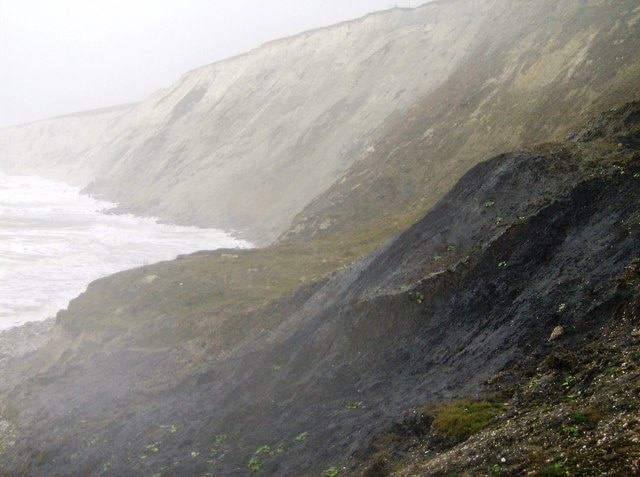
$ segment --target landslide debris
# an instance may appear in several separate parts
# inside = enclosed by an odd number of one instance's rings
[[[611,473],[634,468],[637,407],[635,399],[638,279],[636,258],[640,257],[640,160],[636,141],[640,127],[640,104],[633,103],[604,115],[568,141],[497,156],[473,168],[425,217],[366,257],[349,265],[346,256],[322,256],[332,249],[324,243],[284,244],[261,250],[197,254],[98,280],[59,317],[51,341],[36,358],[26,379],[1,396],[4,421],[12,429],[10,441],[3,441],[0,469],[8,475],[326,475],[364,468],[387,472],[376,448],[388,453],[398,475],[445,472],[512,472],[577,472],[578,465]],[[409,442],[380,447],[374,439],[400,424],[413,429]],[[469,408],[479,415],[452,433],[449,424],[437,424],[455,422]],[[419,409],[426,418],[412,424],[406,417]],[[265,300],[253,289],[273,287]],[[559,326],[564,331],[552,341],[548,339]]]

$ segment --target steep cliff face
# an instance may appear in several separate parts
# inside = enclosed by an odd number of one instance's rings
[[[369,231],[385,225],[379,219],[382,215],[387,223],[410,224],[427,210],[479,159],[538,142],[562,140],[566,134],[597,112],[639,97],[640,65],[637,46],[640,42],[640,7],[634,2],[567,2],[536,1],[532,2],[505,2],[491,12],[464,59],[441,87],[418,102],[404,114],[387,124],[387,130],[374,145],[375,152],[352,166],[340,181],[335,183],[297,216],[285,237],[292,240],[329,235],[355,226]]]
[[[94,178],[98,161],[96,155],[111,143],[113,129],[120,119],[127,114],[134,105],[124,105],[115,107],[64,116],[8,128],[0,129],[0,166],[4,172],[20,174],[25,173],[39,175],[80,186],[84,186]]]
[[[397,9],[367,16],[363,19],[269,43],[249,53],[187,73],[171,88],[157,93],[133,109],[117,124],[109,125],[108,143],[91,156],[94,168],[90,192],[103,194],[136,210],[160,215],[182,222],[227,226],[258,231],[262,237],[271,238],[283,230],[300,207],[331,184],[349,165],[364,155],[381,123],[394,111],[401,110],[440,85],[465,55],[493,1],[470,4],[458,1],[413,11]],[[30,158],[32,127],[4,131],[4,142],[24,143],[25,155],[15,159],[38,167],[43,161]],[[86,162],[87,150],[77,148],[69,162]],[[37,131],[41,141],[48,136],[41,126]],[[81,130],[65,136],[71,144]],[[59,134],[54,122],[43,122]],[[49,151],[42,145],[42,155]]]
[[[544,359],[556,366],[549,389],[562,388],[562,370],[583,379],[583,368],[565,368],[561,356],[611,338],[609,331],[624,325],[623,339],[637,325],[638,283],[640,176],[638,149],[640,142],[640,105],[634,104],[603,116],[569,142],[498,156],[473,168],[428,214],[407,231],[352,266],[295,291],[296,285],[278,283],[267,269],[277,265],[277,247],[246,252],[197,254],[97,281],[58,317],[53,340],[32,364],[27,379],[3,396],[3,412],[13,411],[6,425],[14,443],[5,442],[1,470],[28,475],[128,475],[132,474],[229,475],[320,475],[326,469],[353,465],[352,457],[370,445],[372,435],[384,432],[422,403],[491,391],[495,375],[527,364],[542,373]],[[560,448],[534,452],[513,437],[509,469],[541,471],[540,454],[560,455]],[[317,269],[320,256],[292,247],[287,255],[294,275]],[[634,447],[619,448],[615,475],[629,475],[633,468]],[[254,289],[279,288],[289,290],[267,303],[254,302]],[[637,426],[638,402],[626,401],[624,425]],[[438,473],[457,466],[460,461],[435,460]],[[615,391],[632,392],[633,379],[620,380]],[[598,374],[613,364],[606,354],[598,357]],[[468,475],[481,475],[487,460],[478,459]],[[591,393],[572,396],[576,406],[590,402]],[[616,413],[615,407],[601,410],[604,424]],[[237,295],[233,311],[223,289]],[[630,357],[625,369],[636,372],[639,363]],[[575,448],[576,456],[587,458],[591,451]],[[151,273],[159,277],[150,284],[143,277]],[[607,462],[596,459],[588,472]],[[563,331],[551,343],[550,338],[559,326]],[[428,431],[429,420],[418,424]]]
[[[638,83],[639,62],[637,46],[640,12],[634,0],[596,2],[539,0],[531,2],[449,0],[431,3],[414,10],[396,9],[264,45],[244,55],[192,71],[167,90],[160,91],[123,114],[85,122],[85,118],[45,121],[34,125],[0,131],[0,160],[20,170],[50,174],[89,185],[88,191],[121,203],[125,208],[179,222],[235,228],[260,243],[269,242],[282,233],[305,206],[334,183],[340,196],[368,194],[360,200],[371,205],[377,200],[415,205],[414,219],[443,194],[473,164],[490,153],[509,149],[525,141],[557,139],[581,118],[621,99],[618,94]],[[316,225],[304,223],[307,216],[321,217],[323,198],[297,220],[297,230],[327,228],[335,219],[323,216]],[[422,163],[417,173],[411,164],[397,164],[398,154],[416,159],[418,147]],[[387,134],[403,121],[412,138]],[[429,190],[427,198],[414,193],[418,187]],[[382,168],[400,169],[390,176]],[[339,180],[347,170],[349,174],[339,188]]]

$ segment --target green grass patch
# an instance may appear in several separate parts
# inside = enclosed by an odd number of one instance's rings
[[[541,475],[546,476],[557,476],[566,475],[565,465],[565,461],[558,461],[549,465],[542,469]]]
[[[339,472],[337,468],[335,467],[331,467],[327,469],[326,469],[323,474],[324,477],[337,477],[339,474]]]
[[[257,458],[256,457],[252,457],[249,461],[247,465],[247,468],[252,471],[255,472],[259,471],[262,467],[262,462]]]
[[[485,400],[460,399],[435,407],[434,412],[433,428],[436,432],[444,437],[452,443],[462,442],[472,435],[486,428],[492,423],[496,416],[503,412],[503,408],[502,404]]]

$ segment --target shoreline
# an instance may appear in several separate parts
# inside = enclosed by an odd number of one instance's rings
[[[55,318],[48,318],[41,321],[32,321],[8,329],[0,330],[0,393],[13,387],[24,378],[20,364],[24,362],[24,358],[36,352],[44,347],[50,339],[56,320]]]

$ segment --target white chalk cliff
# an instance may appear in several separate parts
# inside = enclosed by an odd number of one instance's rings
[[[0,130],[0,168],[6,171],[35,173],[88,186],[87,191],[121,203],[126,210],[155,215],[177,222],[239,229],[260,243],[271,241],[287,228],[304,206],[338,180],[355,162],[367,158],[389,119],[401,115],[417,101],[437,91],[453,73],[469,62],[470,51],[487,41],[518,45],[521,50],[512,50],[511,70],[496,72],[496,82],[511,81],[527,61],[522,36],[513,32],[538,20],[536,16],[558,3],[540,0],[509,24],[510,31],[493,29],[502,11],[521,8],[503,0],[451,0],[432,3],[416,9],[395,9],[268,43],[243,55],[187,72],[177,83],[132,106],[58,118]],[[568,58],[581,62],[598,32],[585,27],[583,35],[529,68],[536,76],[527,77],[524,86],[538,90],[552,80],[550,69],[557,75],[576,67]],[[564,13],[581,8],[581,1],[566,1]],[[628,22],[640,15],[636,8]]]

